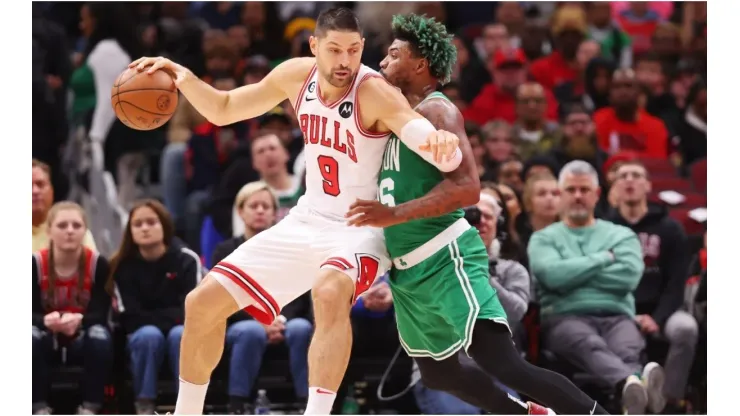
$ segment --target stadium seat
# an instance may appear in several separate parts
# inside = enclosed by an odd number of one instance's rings
[[[689,235],[702,235],[706,229],[706,225],[691,218],[689,214],[692,209],[686,208],[674,208],[669,211],[669,215],[683,225],[685,232]]]
[[[663,177],[651,178],[652,188],[652,192],[657,193],[664,191],[671,190],[683,194],[693,191],[693,186],[691,182],[685,179],[680,178],[675,176],[671,178]]]
[[[673,177],[677,177],[677,172],[676,168],[672,165],[670,161],[666,159],[648,158],[640,158],[639,161],[644,165],[646,169],[649,173],[652,178]]]
[[[706,194],[707,190],[707,160],[706,158],[693,163],[690,167],[690,175],[695,189],[699,192]]]
[[[684,201],[678,204],[673,205],[669,204],[664,201],[660,199],[659,193],[653,193],[649,194],[649,201],[670,206],[670,207],[691,209],[701,207],[707,207],[707,199],[706,195],[696,192],[681,192],[685,199]]]

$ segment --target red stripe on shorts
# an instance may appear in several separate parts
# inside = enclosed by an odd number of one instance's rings
[[[258,284],[248,275],[242,270],[230,263],[220,262],[211,270],[226,276],[247,292],[262,308],[262,310],[253,305],[247,306],[244,310],[260,322],[267,325],[272,324],[280,312],[280,308],[275,300]]]
[[[352,269],[353,267],[352,263],[341,257],[333,257],[326,259],[327,260],[323,263],[326,264],[330,262],[335,262],[342,265],[343,266],[343,270]]]

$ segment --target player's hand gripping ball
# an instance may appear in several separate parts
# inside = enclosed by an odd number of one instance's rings
[[[434,160],[438,163],[449,160],[454,156],[458,149],[459,141],[459,137],[453,133],[443,130],[439,130],[428,135],[426,144],[419,147],[419,150],[433,153]]]
[[[173,116],[178,104],[178,93],[175,81],[181,80],[187,70],[183,67],[165,58],[148,58],[144,57],[132,62],[127,69],[120,74],[111,90],[111,103],[118,118],[128,127],[139,130],[152,130],[162,126]]]

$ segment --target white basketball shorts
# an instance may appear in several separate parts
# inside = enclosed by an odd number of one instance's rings
[[[343,272],[355,282],[355,291],[352,302],[372,285],[376,278],[387,272],[391,264],[385,245],[382,229],[370,227],[352,227],[314,215],[300,214],[292,212],[276,225],[258,234],[244,243],[211,270],[212,274],[231,294],[239,306],[263,324],[272,324],[283,307],[312,288],[317,278],[320,268],[330,268]]]

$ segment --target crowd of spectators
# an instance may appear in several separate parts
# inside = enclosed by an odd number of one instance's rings
[[[181,95],[175,116],[160,129],[144,133],[126,128],[115,118],[108,95],[117,75],[136,57],[162,55],[186,66],[216,88],[226,90],[260,81],[276,64],[291,57],[310,56],[308,41],[320,10],[337,5],[353,7],[367,32],[362,63],[377,69],[391,40],[390,17],[398,13],[423,13],[447,24],[459,53],[451,82],[439,87],[462,111],[483,187],[474,222],[489,250],[491,280],[509,317],[517,347],[528,359],[598,387],[619,411],[684,412],[705,408],[706,368],[706,159],[707,153],[706,2],[495,2],[337,3],[283,2],[33,3],[33,413],[49,414],[53,368],[59,365],[82,365],[80,415],[102,412],[114,362],[125,361],[133,383],[134,408],[138,414],[154,414],[163,370],[176,384],[185,297],[210,268],[241,243],[280,221],[303,193],[305,176],[301,132],[288,101],[261,117],[221,127],[208,122]],[[311,297],[305,295],[283,310],[284,319],[264,327],[242,311],[229,320],[224,358],[228,363],[228,411],[236,415],[249,412],[267,346],[286,344],[296,402],[305,401],[308,388],[306,355],[312,331]],[[356,343],[384,357],[398,348],[392,294],[382,278],[352,308]],[[114,176],[120,210],[128,214],[119,245],[112,252],[99,252],[95,242],[106,235],[89,212],[67,198],[72,188],[87,192],[94,163]],[[417,381],[413,390],[418,408],[429,414],[478,414],[481,410]],[[126,348],[119,357],[113,343],[117,332],[124,334]],[[664,382],[657,396],[648,384],[658,371]],[[625,400],[644,393],[644,403]]]

